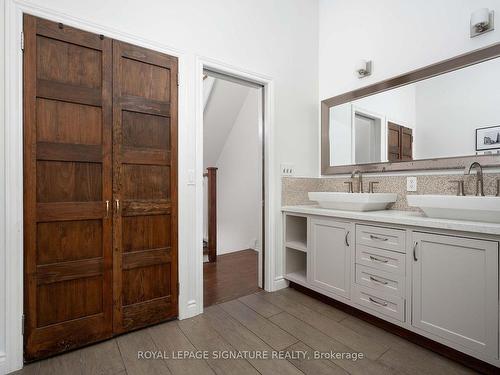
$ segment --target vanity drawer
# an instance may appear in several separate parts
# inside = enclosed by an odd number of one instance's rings
[[[357,264],[356,269],[355,281],[357,284],[377,290],[385,294],[401,297],[405,297],[405,279],[403,275],[396,274],[387,272]]]
[[[354,302],[369,309],[390,317],[402,322],[405,320],[405,301],[403,298],[394,296],[388,296],[383,293],[356,285],[354,289],[353,298]]]
[[[405,231],[403,230],[393,229],[373,226],[361,225],[356,225],[356,243],[362,245],[395,251],[405,253]]]
[[[398,252],[390,251],[362,245],[356,245],[356,263],[394,274],[405,275],[405,254],[403,254]]]

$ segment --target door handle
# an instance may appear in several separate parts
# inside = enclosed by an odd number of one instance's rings
[[[417,240],[414,244],[413,249],[413,258],[415,262],[418,261],[417,254],[416,256],[416,251],[418,244]]]
[[[349,238],[350,231],[347,231],[345,235],[345,243],[347,247],[350,247],[349,241],[348,236]]]
[[[109,200],[107,200],[105,201],[106,205],[106,213],[105,217],[106,219],[109,218],[109,202],[110,204]]]
[[[118,214],[120,211],[120,203],[119,199],[117,199],[115,200],[116,208],[116,213]]]

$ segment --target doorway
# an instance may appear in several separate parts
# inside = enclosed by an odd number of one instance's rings
[[[263,131],[264,123],[263,102],[264,90],[262,85],[233,76],[206,69],[203,72],[203,240],[204,305],[207,306],[243,296],[258,291],[262,285],[262,271],[264,248],[264,152]]]
[[[387,129],[385,116],[363,108],[354,105],[352,106],[351,149],[351,159],[353,163],[362,164],[380,162],[386,160],[387,148]]]
[[[356,135],[355,140],[355,164],[377,163],[381,161],[381,131],[382,125],[380,119],[376,118],[368,117],[358,113],[355,113],[354,131]]]

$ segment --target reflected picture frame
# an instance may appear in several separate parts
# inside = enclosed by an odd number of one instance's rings
[[[475,148],[477,152],[492,150],[500,150],[500,125],[495,126],[483,127],[475,129]]]

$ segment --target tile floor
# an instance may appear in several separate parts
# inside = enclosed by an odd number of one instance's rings
[[[102,343],[28,365],[16,374],[54,375],[59,374],[145,375],[164,374],[235,374],[239,375],[248,374],[382,374],[472,374],[471,370],[356,318],[292,289],[285,289],[274,293],[259,292],[234,300],[206,308],[204,314],[187,320],[169,322],[121,336]],[[331,351],[351,353],[362,352],[366,358],[355,361],[347,359],[306,359],[296,353],[306,352],[311,357],[316,352],[327,353]],[[146,356],[152,353],[160,357],[184,350],[190,353],[208,351],[208,359],[138,359],[140,350]],[[247,358],[224,360],[214,356],[237,351],[250,351]],[[273,351],[289,358],[277,359],[267,359],[255,358],[255,354],[272,355]]]

